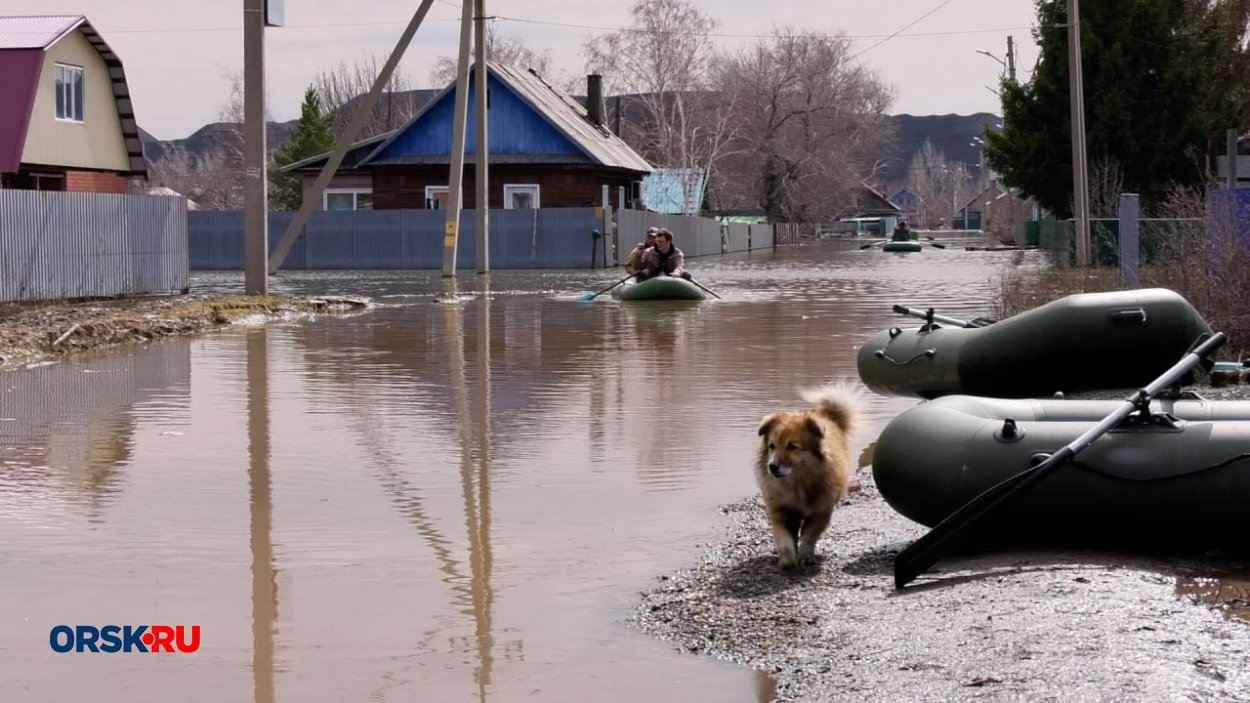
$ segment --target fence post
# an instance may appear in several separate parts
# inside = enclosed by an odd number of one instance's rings
[[[1120,280],[1121,286],[1127,289],[1135,289],[1140,287],[1140,210],[1139,195],[1131,193],[1121,193],[1119,205],[1119,246]]]

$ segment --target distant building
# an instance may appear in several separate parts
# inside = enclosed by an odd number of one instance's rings
[[[597,83],[588,81],[590,110],[533,72],[488,62],[490,208],[584,207],[602,205],[603,189],[607,185],[610,203],[615,207],[623,191],[627,202],[638,203],[642,178],[654,168],[603,124],[602,98]],[[353,144],[322,198],[322,209],[441,209],[447,201],[454,116],[455,81],[432,99],[402,128]],[[470,72],[462,206],[475,209],[478,202],[474,172],[477,154],[475,91],[476,71]],[[308,190],[330,156],[323,154],[283,167],[301,174]]]
[[[76,15],[0,16],[0,188],[115,193],[127,193],[129,177],[146,175],[143,151],[122,63],[85,17]]]

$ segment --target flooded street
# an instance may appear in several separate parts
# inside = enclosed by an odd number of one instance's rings
[[[773,692],[770,677],[729,663],[684,654],[623,624],[641,592],[662,575],[695,562],[724,522],[719,507],[756,492],[749,465],[759,419],[775,409],[800,406],[795,388],[856,376],[855,352],[864,337],[885,327],[915,323],[891,312],[891,304],[930,307],[955,318],[993,315],[991,299],[1003,267],[1040,265],[1041,253],[934,250],[897,255],[832,241],[809,247],[690,261],[694,276],[724,298],[697,303],[578,301],[624,274],[607,271],[461,273],[453,283],[433,271],[290,273],[273,280],[272,292],[368,295],[379,306],[363,314],[249,328],[96,354],[0,377],[0,700],[41,702],[78,699],[213,701],[767,701]],[[52,652],[48,635],[55,626],[199,625],[198,652],[156,657]],[[852,439],[858,456],[888,421],[915,401],[868,395],[866,429]],[[240,289],[242,274],[192,274],[192,288]]]

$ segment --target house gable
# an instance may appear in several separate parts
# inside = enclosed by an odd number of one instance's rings
[[[32,110],[39,82],[40,71],[43,64],[44,51],[36,50],[0,50],[0,95],[9,96],[13,99],[0,100],[0,173],[14,173],[19,170]]]
[[[566,161],[588,161],[587,156],[574,142],[524,100],[509,86],[492,74],[488,76],[488,96],[490,101],[489,148],[492,158],[501,155],[559,155]],[[409,123],[378,148],[365,162],[376,165],[405,162],[408,157],[440,157],[445,161],[452,145],[455,102],[455,91],[451,87],[436,98]],[[476,154],[476,76],[470,75],[465,154]]]

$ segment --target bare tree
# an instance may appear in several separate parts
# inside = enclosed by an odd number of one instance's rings
[[[336,137],[343,134],[366,95],[371,89],[386,61],[386,57],[368,53],[350,63],[344,59],[332,67],[319,72],[314,82],[321,103],[327,111],[335,113],[334,130]],[[414,89],[412,81],[396,67],[386,83],[370,117],[363,125],[356,137],[358,141],[402,127],[422,106],[418,94]]]
[[[1114,158],[1104,156],[1095,159],[1089,166],[1089,211],[1092,218],[1118,218],[1120,196],[1123,191],[1124,175],[1123,168]]]
[[[737,179],[738,197],[753,199],[774,221],[811,222],[836,215],[839,200],[847,202],[849,194],[873,174],[878,165],[876,156],[890,129],[884,114],[892,99],[891,90],[873,73],[852,59],[849,39],[842,35],[801,33],[788,27],[723,60],[719,68],[719,88],[738,109],[740,122],[737,143],[742,153],[723,166],[724,177]]]
[[[518,39],[501,37],[496,29],[495,22],[487,23],[486,44],[487,61],[514,67],[521,70],[532,69],[539,74],[546,76],[550,74],[553,66],[551,49],[545,49],[540,52],[531,48]],[[447,85],[455,80],[457,72],[457,58],[444,56],[438,59],[431,70],[430,78],[433,85],[439,87]]]
[[[935,148],[927,138],[920,150],[914,155],[909,167],[907,189],[919,199],[917,216],[921,226],[934,227],[946,223],[952,225],[971,198],[975,197],[979,189],[965,163],[948,160],[944,153]]]
[[[604,76],[605,91],[628,94],[630,107],[639,114],[638,120],[622,124],[622,136],[654,164],[673,169],[681,179],[685,211],[690,214],[700,210],[699,186],[713,174],[718,161],[728,154],[740,122],[735,119],[731,97],[720,92],[714,80],[717,54],[707,35],[719,25],[716,20],[701,13],[693,4],[684,0],[636,0],[631,9],[632,23],[627,29],[590,38],[584,47],[588,70]]]

